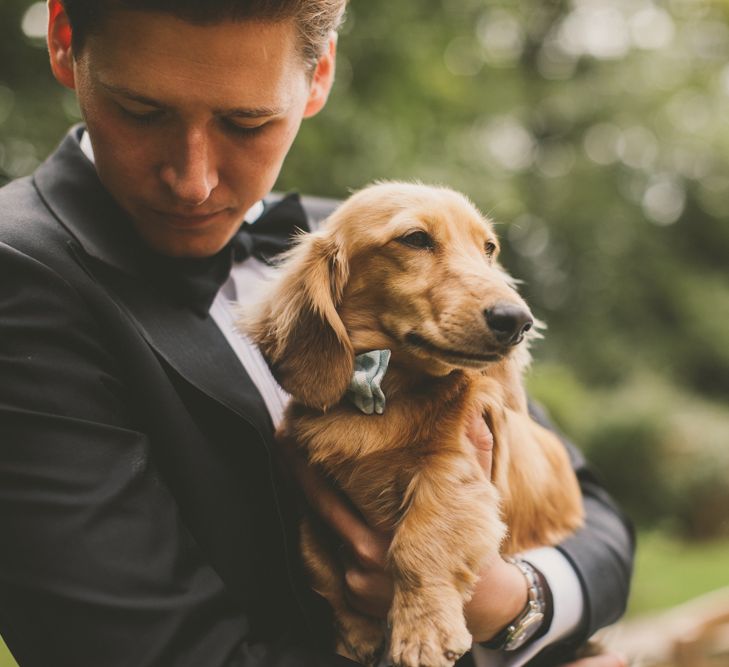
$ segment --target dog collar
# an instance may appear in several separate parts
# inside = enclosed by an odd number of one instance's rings
[[[355,356],[354,372],[347,390],[347,395],[357,408],[365,414],[383,414],[385,406],[385,396],[381,387],[381,383],[385,375],[391,354],[389,349],[371,351]]]

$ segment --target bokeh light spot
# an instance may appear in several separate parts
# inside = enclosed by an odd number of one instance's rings
[[[48,16],[47,6],[45,2],[35,2],[27,9],[22,19],[21,26],[22,32],[29,38],[35,40],[44,40],[46,35]]]

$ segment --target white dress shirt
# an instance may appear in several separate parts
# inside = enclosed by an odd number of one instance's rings
[[[261,293],[261,286],[276,270],[252,256],[243,261],[234,264],[230,275],[214,299],[210,310],[210,314],[262,396],[275,427],[279,425],[289,396],[275,381],[265,360],[258,349],[235,327],[237,303],[245,303]],[[555,548],[540,548],[525,553],[521,556],[535,566],[544,576],[551,590],[553,601],[553,619],[549,630],[546,635],[523,649],[512,652],[491,651],[475,645],[473,649],[474,659],[478,667],[519,667],[533,657],[544,647],[568,635],[575,630],[582,616],[584,603],[583,594],[576,572],[563,554]],[[80,141],[81,149],[90,161],[94,162],[93,151],[88,133],[84,132]],[[253,224],[264,210],[263,202],[258,202],[244,216],[244,220]]]

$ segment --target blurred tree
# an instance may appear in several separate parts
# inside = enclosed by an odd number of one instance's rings
[[[70,124],[80,119],[73,95],[57,84],[51,75],[45,43],[45,3],[22,0],[1,0],[0,5],[0,182],[31,172],[58,142]]]
[[[399,178],[445,183],[463,191],[501,224],[505,265],[525,282],[524,293],[538,315],[549,323],[546,339],[536,347],[536,355],[549,371],[534,379],[534,391],[581,437],[636,515],[650,523],[672,514],[689,533],[698,520],[696,512],[679,511],[677,502],[644,502],[645,485],[654,479],[657,493],[680,493],[707,508],[699,533],[727,530],[725,499],[729,488],[729,461],[714,457],[714,466],[701,464],[683,486],[668,478],[662,464],[648,473],[655,459],[679,461],[678,478],[692,459],[675,452],[716,452],[716,428],[725,429],[729,422],[717,418],[709,430],[704,413],[726,410],[729,399],[729,209],[725,204],[729,175],[729,3],[717,0],[425,0],[416,2],[353,0],[339,45],[338,81],[326,112],[306,123],[280,178],[279,187],[341,197],[374,179]],[[79,117],[73,96],[51,80],[43,45],[44,2],[2,0],[0,10],[0,179],[28,174]],[[656,410],[636,412],[636,395],[657,390]],[[667,425],[679,416],[689,425],[679,440]],[[601,425],[602,405],[609,401],[611,420]],[[619,472],[631,455],[634,468],[620,478]]]

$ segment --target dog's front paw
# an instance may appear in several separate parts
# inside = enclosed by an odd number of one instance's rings
[[[451,667],[457,659],[471,648],[472,638],[467,629],[461,611],[448,620],[447,615],[405,614],[399,618],[393,618],[393,622],[390,643],[390,662],[399,667]]]

